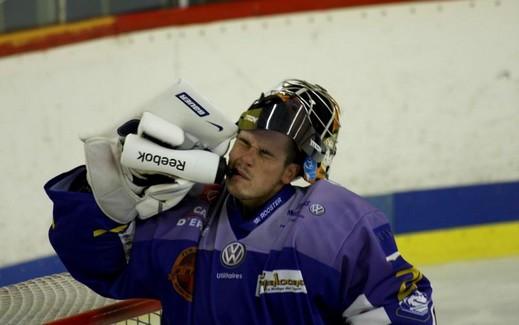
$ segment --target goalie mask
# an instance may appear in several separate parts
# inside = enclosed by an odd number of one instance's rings
[[[320,179],[328,178],[328,171],[336,151],[336,145],[340,123],[340,108],[336,102],[325,89],[320,86],[296,79],[289,79],[284,81],[267,95],[262,94],[241,116],[237,124],[240,130],[249,130],[258,129],[271,130],[283,133],[293,139],[298,149],[305,157],[302,166],[304,179],[309,183],[313,183]]]

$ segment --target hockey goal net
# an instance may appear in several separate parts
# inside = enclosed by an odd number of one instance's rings
[[[74,279],[67,273],[59,273],[0,288],[0,324],[43,324],[54,325],[77,324],[160,324],[160,304],[157,300],[134,299],[121,301],[102,297]]]

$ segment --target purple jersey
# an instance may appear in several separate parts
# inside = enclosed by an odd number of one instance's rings
[[[266,203],[252,218],[244,219],[240,214],[239,202],[224,192],[218,205],[212,208],[197,198],[187,197],[177,206],[145,221],[137,220],[127,225],[120,225],[107,218],[96,205],[92,194],[69,191],[70,182],[78,177],[85,177],[81,167],[52,179],[45,188],[54,205],[54,224],[50,231],[51,242],[72,275],[102,295],[118,298],[136,297],[161,299],[164,324],[364,324],[435,324],[430,282],[416,269],[400,256],[386,217],[360,197],[340,186],[328,181],[320,181],[307,188],[286,186]]]

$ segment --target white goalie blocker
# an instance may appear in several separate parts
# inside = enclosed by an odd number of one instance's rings
[[[179,80],[172,88],[139,107],[138,112],[123,121],[135,119],[139,120],[136,134],[129,134],[122,137],[117,133],[117,129],[123,122],[93,135],[82,134],[81,138],[84,142],[88,181],[98,205],[107,216],[120,223],[128,223],[136,217],[147,218],[176,205],[190,190],[194,183],[212,184],[222,179],[227,165],[222,157],[228,149],[230,141],[237,132],[237,126],[225,116],[183,80]],[[137,185],[134,178],[154,174],[170,176],[170,181],[160,184],[148,186]]]
[[[234,121],[229,120],[228,118],[183,79],[179,79],[172,87],[149,101],[140,106],[132,113],[107,127],[97,131],[84,132],[79,136],[83,141],[94,136],[111,137],[117,136],[117,128],[129,120],[134,119],[141,119],[144,112],[149,112],[170,123],[175,125],[179,128],[195,138],[202,145],[209,149],[214,149],[230,138],[238,131]],[[148,123],[145,128],[146,132],[153,132],[154,125]],[[174,134],[174,130],[165,132]],[[138,126],[142,129],[142,124]],[[165,129],[158,126],[161,130]]]

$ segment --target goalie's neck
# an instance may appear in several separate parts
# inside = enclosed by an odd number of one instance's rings
[[[227,206],[226,206],[230,224],[237,238],[243,238],[255,228],[267,220],[273,213],[290,199],[295,192],[295,188],[290,185],[285,185],[283,188],[259,207],[255,208],[250,208],[243,205],[242,202],[231,196],[227,202]]]

